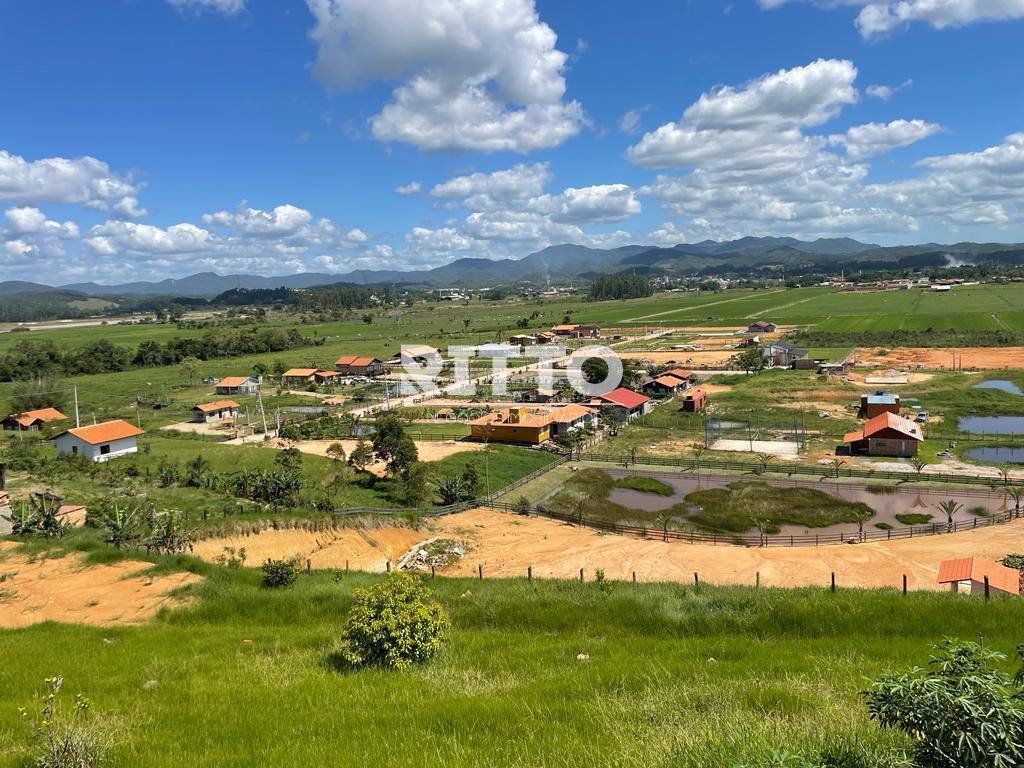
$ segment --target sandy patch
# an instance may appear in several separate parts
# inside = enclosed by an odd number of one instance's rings
[[[82,555],[70,554],[63,557],[31,560],[23,555],[10,554],[16,545],[10,542],[0,542],[0,563],[0,628],[21,627],[44,621],[54,621],[93,625],[137,624],[150,620],[162,606],[175,606],[181,604],[167,593],[181,586],[201,581],[200,577],[190,573],[150,576],[138,575],[152,566],[148,562],[128,560],[109,565],[84,565]]]
[[[643,452],[656,456],[663,457],[677,458],[684,454],[689,454],[695,446],[703,446],[704,442],[703,438],[696,438],[688,440],[669,440],[660,442],[646,447]]]
[[[732,391],[733,387],[730,385],[720,384],[716,384],[708,382],[701,382],[698,387],[710,395],[713,394],[717,394]]]
[[[226,424],[222,422],[201,423],[188,421],[190,422],[180,422],[171,424],[161,427],[161,429],[204,435],[216,435],[237,437],[238,431],[234,424]]]
[[[1024,347],[979,347],[973,348],[893,348],[884,356],[874,355],[878,348],[858,348],[856,355],[859,365],[882,366],[889,368],[915,368],[919,365],[926,369],[939,370],[952,370],[955,353],[958,369],[968,370],[1024,369]]]
[[[782,407],[795,410],[804,410],[816,412],[820,415],[825,414],[831,417],[844,418],[852,417],[856,415],[856,408],[836,403],[817,401],[809,401],[801,400],[800,402],[784,403],[778,403]]]
[[[284,530],[269,530],[246,536],[240,535],[202,540],[194,545],[194,555],[213,563],[227,546],[236,549],[245,548],[248,566],[257,566],[269,558],[280,559],[298,557],[303,565],[308,558],[314,568],[345,568],[347,563],[354,570],[385,572],[387,560],[394,562],[417,542],[432,537],[430,531],[398,527],[376,528],[341,528],[324,531]]]
[[[698,352],[676,351],[647,351],[625,352],[619,353],[622,358],[641,360],[648,360],[658,364],[676,363],[693,367],[709,367],[720,368],[727,361],[737,354],[737,350],[723,350],[719,351],[702,351]]]
[[[415,441],[420,461],[429,462],[441,460],[457,453],[483,450],[484,444],[476,442],[462,441]],[[282,438],[275,438],[266,442],[264,446],[280,449],[294,447],[304,453],[328,458],[327,450],[332,445],[340,443],[344,449],[346,456],[350,456],[357,444],[357,440],[311,440],[293,441]],[[367,465],[366,470],[378,476],[384,476],[385,465],[379,462]]]
[[[438,527],[465,538],[474,548],[461,561],[445,569],[445,573],[473,577],[479,564],[487,577],[523,577],[531,564],[537,577],[577,578],[582,566],[589,581],[598,567],[611,579],[628,580],[634,570],[640,581],[671,581],[692,582],[694,571],[711,584],[752,584],[759,570],[763,586],[826,586],[835,571],[839,587],[898,587],[905,572],[911,589],[939,589],[935,581],[940,560],[969,556],[995,558],[1024,549],[1024,520],[955,534],[931,536],[890,542],[795,548],[780,547],[758,548],[635,539],[583,529],[541,518],[525,518],[479,509],[442,519]]]
[[[934,374],[926,373],[903,371],[894,371],[890,369],[878,370],[859,373],[849,372],[846,377],[854,383],[867,386],[878,387],[884,385],[878,384],[866,384],[865,378],[891,378],[896,379],[901,378],[906,379],[907,383],[920,383],[928,381],[934,378]]]

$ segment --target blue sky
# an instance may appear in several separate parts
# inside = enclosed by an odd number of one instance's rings
[[[626,4],[606,0],[183,0],[38,0],[0,5],[0,66],[7,75],[0,145],[0,278],[61,282],[174,277],[200,271],[271,273],[435,266],[463,256],[520,257],[554,242],[667,244],[741,235],[849,236],[880,243],[1024,240],[1024,0],[688,0]]]

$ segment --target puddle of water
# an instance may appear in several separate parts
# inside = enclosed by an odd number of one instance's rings
[[[974,460],[992,463],[1024,464],[1024,447],[998,446],[992,447],[982,447],[972,448],[965,451],[965,455]]]
[[[694,490],[726,487],[735,481],[760,481],[774,487],[808,487],[852,502],[863,502],[875,510],[875,515],[865,526],[865,530],[875,530],[875,523],[886,523],[898,529],[907,526],[896,519],[896,514],[925,513],[933,515],[931,522],[945,525],[946,518],[936,505],[943,501],[953,498],[963,506],[953,519],[960,523],[971,523],[976,517],[969,509],[982,507],[990,513],[1002,512],[1014,506],[1007,493],[999,493],[958,496],[957,489],[921,489],[893,487],[884,493],[871,493],[863,486],[824,482],[795,482],[753,477],[679,476],[659,475],[658,479],[670,485],[675,491],[674,496],[667,497],[621,488],[612,489],[608,500],[637,511],[657,512],[684,502],[684,497]],[[812,528],[796,525],[782,525],[778,535],[857,533],[857,523],[841,523],[829,527]],[[608,471],[615,478],[629,476],[629,471]],[[1021,459],[1024,463],[1024,448],[1020,448]]]
[[[1024,393],[1018,385],[1011,381],[1005,380],[986,380],[974,385],[974,388],[985,389],[996,389],[1010,394],[1019,395],[1024,395]]]
[[[959,419],[958,425],[959,431],[975,434],[1011,435],[1024,435],[1024,416],[968,416]]]

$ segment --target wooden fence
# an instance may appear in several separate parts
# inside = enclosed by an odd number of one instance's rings
[[[841,466],[762,463],[715,458],[671,458],[648,456],[637,453],[617,454],[583,453],[582,460],[619,464],[626,466],[634,464],[670,467],[686,471],[720,470],[759,474],[770,473],[776,474],[813,476],[826,479],[853,478],[872,480],[894,480],[905,483],[926,481],[967,485],[982,485],[992,488],[1001,487],[1024,486],[1024,480],[976,475],[909,471],[900,472]]]

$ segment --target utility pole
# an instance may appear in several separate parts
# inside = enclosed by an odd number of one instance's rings
[[[80,423],[79,406],[77,389],[77,385],[73,385],[74,410],[75,416],[76,428],[78,428],[82,425]]]
[[[265,411],[263,405],[261,389],[257,388],[258,405],[258,409],[262,420],[262,424],[264,432],[264,436],[266,436],[268,431]]]

